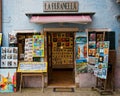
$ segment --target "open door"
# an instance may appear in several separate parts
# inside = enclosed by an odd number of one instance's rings
[[[70,87],[70,88],[74,86],[75,86],[75,80],[74,63],[74,32],[47,32],[47,47],[48,63],[48,86],[53,88],[64,87]]]
[[[52,80],[52,46],[51,48],[52,44],[51,41],[51,37],[50,33],[47,33],[47,53],[48,59],[47,57],[48,61],[47,59],[48,63],[48,81],[50,81]],[[48,83],[49,83],[50,82],[48,82]]]

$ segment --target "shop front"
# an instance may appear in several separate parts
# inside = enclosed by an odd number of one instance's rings
[[[87,32],[83,31],[81,33],[79,27],[69,27],[63,26],[69,24],[70,24],[74,26],[76,24],[81,24],[85,26],[87,24],[92,22],[92,16],[96,13],[94,12],[86,12],[78,13],[78,2],[44,2],[44,13],[26,13],[26,16],[28,16],[31,23],[40,24],[44,26],[44,24],[50,24],[48,25],[56,24],[60,25],[60,26],[56,28],[55,27],[49,28],[43,27],[42,34],[45,38],[44,45],[44,56],[43,58],[44,62],[47,62],[47,70],[46,77],[47,81],[45,83],[46,86],[50,88],[75,88],[78,84],[76,81],[76,73],[77,75],[76,68],[76,54],[80,55],[81,53],[82,55],[83,61],[83,64],[85,60],[85,68],[87,71],[86,67],[87,59]],[[85,48],[84,49],[82,48],[83,51],[79,52],[81,50],[80,48],[76,49],[76,45],[78,47],[76,43],[76,38],[77,34],[79,34],[78,37],[83,37],[85,41],[82,42],[86,43],[81,46]],[[69,4],[65,6],[69,6],[70,7],[66,7],[62,8],[64,4]],[[60,3],[59,8],[56,8],[59,6],[55,5]],[[52,4],[55,4],[54,7],[52,7]],[[79,59],[82,57],[78,56]],[[61,26],[62,24],[62,27],[59,27]],[[73,9],[68,9],[71,8]]]
[[[1,69],[10,68],[14,68],[13,72],[9,69],[7,73],[11,72],[12,76],[14,80],[13,84],[14,86],[14,92],[18,86],[21,92],[22,87],[32,87],[35,85],[42,88],[44,92],[44,87],[51,88],[68,88],[73,89],[77,87],[94,87],[101,82],[95,81],[99,79],[102,80],[102,87],[100,83],[100,88],[104,88],[103,90],[107,89],[106,85],[113,84],[113,79],[114,78],[109,79],[110,83],[107,81],[109,77],[108,72],[108,63],[115,64],[115,32],[111,32],[111,30],[107,28],[88,28],[87,25],[94,22],[92,18],[95,12],[78,12],[79,2],[55,1],[57,2],[43,2],[43,13],[25,13],[26,16],[31,25],[37,24],[41,29],[39,32],[34,30],[20,30],[9,33],[9,47],[1,47]],[[110,67],[112,71],[111,70],[112,78],[114,74],[114,67]],[[17,72],[17,76],[13,73]],[[33,79],[33,83],[29,82]],[[3,73],[2,69],[1,71],[2,75]],[[5,75],[9,77],[9,74]],[[87,83],[89,85],[86,85],[86,81]],[[108,82],[109,84],[105,83]],[[109,85],[112,86],[114,85]]]

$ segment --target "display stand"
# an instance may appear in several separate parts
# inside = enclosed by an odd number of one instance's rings
[[[39,76],[42,77],[42,92],[44,92],[44,73],[43,72],[41,73],[32,73],[28,72],[30,73],[22,72],[21,71],[20,78],[21,76],[20,85],[20,89],[19,87],[21,93],[22,91],[22,84],[24,88],[24,83],[26,83],[22,81],[24,81],[24,77]]]
[[[46,62],[42,62],[41,58],[42,60],[44,57],[44,35],[41,35],[41,33],[34,32],[30,33],[26,32],[28,33],[23,33],[19,32],[21,33],[17,33],[18,51],[18,62],[19,60],[18,65],[17,72],[19,75],[20,79],[18,81],[19,85],[20,83],[19,88],[20,92],[22,92],[22,87],[24,88],[25,83],[25,79],[23,78],[27,77],[31,77],[35,76],[35,77],[37,76],[42,77],[42,83],[40,83],[42,87],[42,92],[44,92],[44,78],[45,74],[47,71],[47,64]]]
[[[21,73],[20,74],[20,85],[19,88],[21,93],[22,91],[21,87],[22,89],[22,85],[24,88],[24,84],[23,80],[24,82],[24,77],[29,77],[38,76],[42,77],[42,92],[44,92],[44,73],[47,72],[47,63],[45,62],[20,62],[18,68],[17,72]]]
[[[103,79],[96,77],[96,87],[92,87],[92,89],[97,91],[102,95],[109,95],[113,94],[114,90],[115,90],[114,85],[114,71],[115,67],[114,69],[115,65],[115,60],[116,62],[115,58],[116,60],[116,54],[115,50],[110,50],[109,53],[109,60],[108,67],[107,78],[105,79]]]

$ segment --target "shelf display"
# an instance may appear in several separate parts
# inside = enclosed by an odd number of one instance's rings
[[[18,59],[18,48],[16,47],[1,47],[1,67],[17,67]]]
[[[16,69],[0,69],[0,92],[16,92]]]
[[[33,50],[33,45],[32,47],[33,43],[33,38],[27,38],[26,37],[25,42],[24,55],[25,53],[24,57],[24,61],[33,61],[33,54],[32,56]]]
[[[52,63],[53,65],[57,65],[61,64],[59,65],[64,64],[73,64],[73,53],[74,55],[73,49],[74,51],[73,46],[74,37],[73,33],[52,33]]]
[[[76,69],[77,73],[87,73],[87,37],[85,32],[79,32],[77,33],[76,34]]]

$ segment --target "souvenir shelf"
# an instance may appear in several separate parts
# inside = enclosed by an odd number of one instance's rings
[[[68,32],[66,33],[51,33],[51,40],[50,44],[52,45],[52,48],[48,47],[49,53],[51,53],[51,58],[52,56],[51,60],[53,67],[59,65],[57,66],[62,65],[60,66],[64,65],[62,66],[67,65],[73,65],[74,57],[73,59],[74,55],[73,56],[74,52],[73,50],[74,50],[73,44],[74,46],[74,37],[73,33],[68,33]]]
[[[25,55],[25,53],[29,53],[27,52],[27,46],[30,41],[32,43],[31,38],[33,38],[33,35],[40,35],[40,33],[29,33],[29,36],[28,33],[19,33],[17,34],[17,42],[18,42],[18,45],[17,46],[18,46],[18,61],[24,61],[24,59],[28,59],[28,58],[24,58]],[[41,59],[33,58],[33,60],[40,60]],[[26,62],[27,60],[25,60]],[[30,60],[31,62],[32,60]],[[31,44],[32,47],[32,44]],[[25,44],[25,43],[27,43]],[[29,44],[30,45],[30,44]],[[26,50],[25,49],[26,49]],[[31,58],[30,59],[31,59]]]

